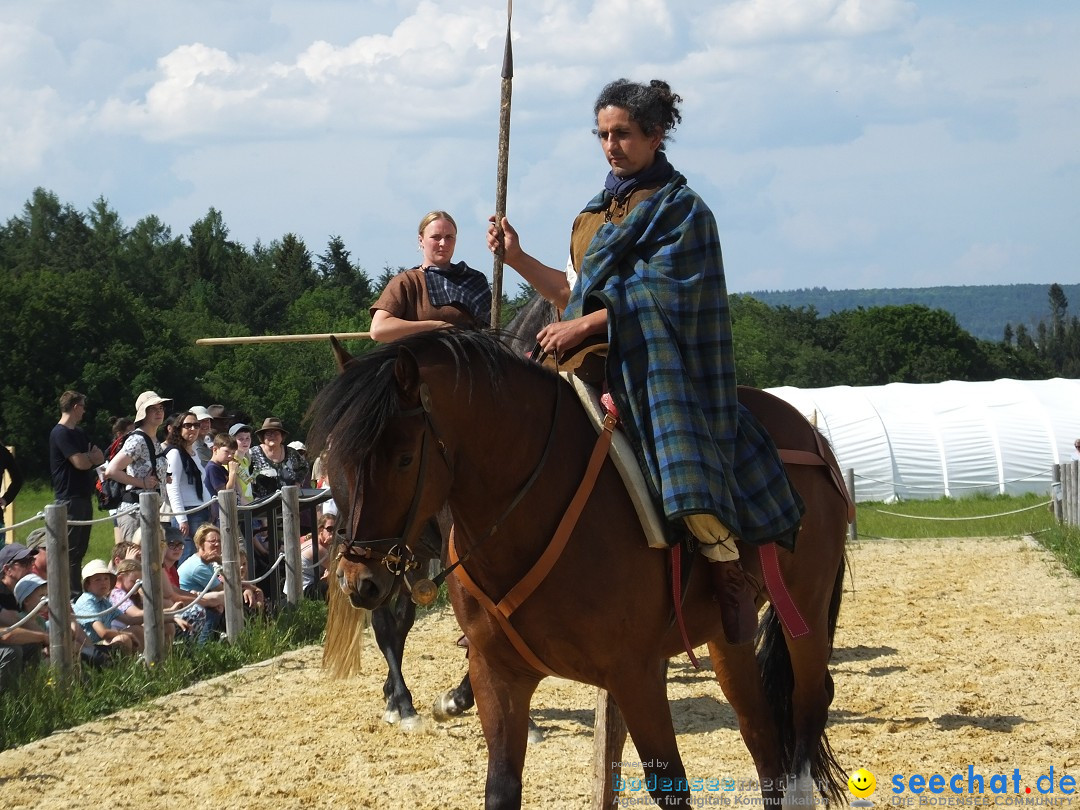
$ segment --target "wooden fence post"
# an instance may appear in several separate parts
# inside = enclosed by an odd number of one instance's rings
[[[71,604],[71,587],[69,565],[67,505],[53,502],[44,507],[46,534],[46,552],[50,570],[47,579],[47,595],[50,618],[49,627],[49,663],[59,673],[61,681],[66,683],[73,676],[75,669],[73,642],[70,626],[72,617]]]
[[[1052,468],[1052,510],[1056,522],[1060,525],[1063,520],[1063,485],[1061,471],[1062,464],[1054,464]]]
[[[143,656],[144,662],[151,666],[163,663],[167,653],[164,628],[161,543],[164,538],[160,518],[160,494],[155,491],[141,493],[139,497],[139,518],[141,539],[141,567],[145,645]]]
[[[856,502],[855,481],[855,473],[854,468],[848,468],[845,475],[847,490],[853,504]],[[857,517],[854,516],[849,526],[849,542],[853,542],[857,540],[858,535],[857,526]]]
[[[240,574],[239,553],[240,547],[236,503],[236,492],[231,489],[223,489],[218,492],[217,496],[219,508],[219,524],[222,543],[222,572],[224,581],[225,603],[226,637],[230,643],[236,643],[244,628],[243,598],[243,588]]]
[[[598,688],[594,727],[594,741],[593,772],[594,776],[593,807],[604,810],[617,807],[617,794],[615,790],[614,777],[622,775],[621,762],[627,731],[624,720],[618,707],[607,691]]]
[[[286,597],[289,604],[298,604],[302,597],[303,589],[302,564],[300,542],[300,517],[299,488],[293,484],[281,488],[283,515],[283,539],[286,577],[285,582]]]

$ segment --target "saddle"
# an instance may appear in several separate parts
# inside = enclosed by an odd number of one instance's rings
[[[785,465],[824,466],[829,470],[832,481],[847,503],[849,524],[855,518],[855,506],[849,494],[833,452],[816,428],[790,403],[763,390],[747,386],[737,386],[738,401],[751,412],[772,439]],[[541,351],[531,355],[541,364],[560,373],[573,387],[598,433],[602,430],[604,418],[608,411],[602,403],[599,385],[603,385],[608,344],[601,339],[589,339],[558,359]],[[619,472],[637,512],[650,546],[654,548],[669,548],[663,528],[664,523],[649,492],[635,455],[626,437],[616,430],[608,453]]]

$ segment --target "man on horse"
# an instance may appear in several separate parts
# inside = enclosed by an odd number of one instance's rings
[[[756,592],[739,563],[738,538],[755,545],[775,541],[791,550],[803,511],[802,502],[791,486],[773,443],[749,413],[738,405],[730,319],[720,245],[713,213],[668,161],[663,145],[681,118],[677,105],[683,100],[663,81],[655,80],[646,85],[620,79],[604,87],[594,105],[596,133],[610,168],[604,188],[574,220],[569,258],[565,272],[545,265],[522,250],[517,234],[506,219],[489,227],[488,246],[564,313],[563,319],[543,328],[536,337],[543,352],[562,357],[589,338],[607,338],[606,383],[653,494],[667,519],[669,542],[679,542],[688,531],[696,538],[709,561],[728,642],[750,642],[757,627]]]

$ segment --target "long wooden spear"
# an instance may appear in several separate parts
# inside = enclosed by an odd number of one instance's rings
[[[499,244],[502,242],[501,222],[506,213],[506,209],[510,124],[513,71],[511,35],[512,0],[507,1],[507,26],[502,69],[497,181],[495,215]],[[503,254],[500,249],[494,253],[493,268],[491,323],[492,328],[498,328],[500,324],[502,297],[503,265]]]
[[[302,342],[328,340],[332,336],[340,340],[370,339],[370,332],[347,332],[345,333],[320,333],[225,337],[196,339],[196,345],[230,345],[293,342]]]

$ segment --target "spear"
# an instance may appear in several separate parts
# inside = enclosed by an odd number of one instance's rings
[[[495,220],[499,244],[502,242],[501,222],[506,213],[507,182],[508,170],[510,122],[513,70],[511,34],[512,0],[507,1],[507,24],[502,71],[497,179]],[[493,281],[491,319],[491,326],[496,329],[500,324],[503,271],[503,255],[501,250],[497,250],[494,255],[493,266]]]
[[[343,340],[370,339],[370,332],[352,332],[348,333],[317,333],[250,336],[240,336],[209,338],[202,338],[195,341],[196,345],[234,345],[291,342],[303,342],[327,340],[331,337]]]

